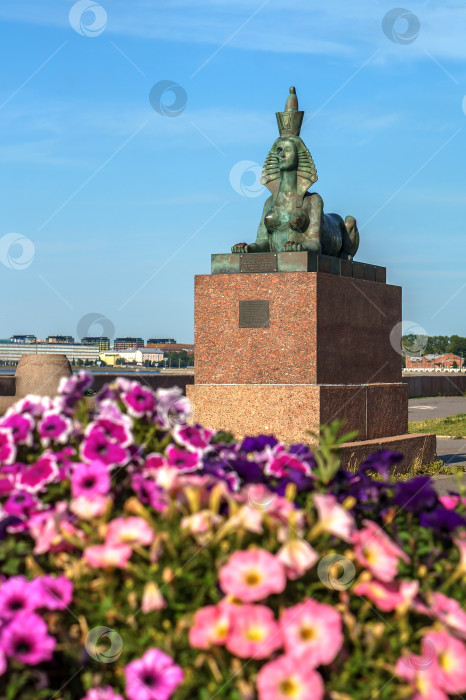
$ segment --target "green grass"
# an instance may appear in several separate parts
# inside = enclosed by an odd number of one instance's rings
[[[453,437],[459,439],[466,436],[466,414],[460,414],[448,417],[441,419],[435,419],[411,422],[409,424],[409,433],[434,433],[437,435],[443,435]]]

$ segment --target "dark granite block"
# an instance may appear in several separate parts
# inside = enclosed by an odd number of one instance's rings
[[[353,265],[352,261],[341,259],[340,264],[340,271],[342,276],[348,277],[352,277],[353,275]]]
[[[375,282],[376,280],[376,273],[375,266],[373,265],[368,264],[364,264],[364,278],[366,281],[370,281]]]
[[[359,262],[353,262],[353,278],[358,279],[364,279],[364,264]]]
[[[374,281],[381,283],[386,283],[386,268],[377,266],[376,269],[376,280]]]

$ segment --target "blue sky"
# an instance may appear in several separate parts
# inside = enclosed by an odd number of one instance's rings
[[[0,192],[0,279],[2,299],[0,338],[16,333],[77,335],[77,325],[86,314],[97,313],[111,320],[117,335],[166,336],[188,342],[193,340],[193,275],[209,273],[211,252],[227,252],[237,241],[253,242],[266,193],[256,186],[255,176],[277,134],[275,112],[283,109],[289,85],[296,85],[306,122],[301,134],[314,158],[320,178],[314,188],[324,197],[325,211],[356,215],[362,231],[358,260],[387,266],[388,282],[403,286],[405,320],[415,322],[432,334],[465,334],[466,96],[466,2],[411,2],[397,13],[391,0],[328,0],[324,3],[307,0],[225,0],[108,0],[99,4],[58,0],[1,0],[0,161],[3,176]],[[178,85],[177,116],[167,116],[174,93],[161,93],[163,80]],[[93,325],[88,334],[100,334],[100,326]]]

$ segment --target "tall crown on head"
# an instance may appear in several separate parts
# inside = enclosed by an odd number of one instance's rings
[[[280,136],[280,137],[289,136],[299,136],[304,116],[304,111],[298,111],[298,100],[295,87],[293,86],[289,88],[290,93],[285,104],[285,111],[276,113],[276,115]]]

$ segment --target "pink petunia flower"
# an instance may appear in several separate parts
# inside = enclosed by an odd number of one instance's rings
[[[34,421],[30,415],[26,414],[12,414],[5,417],[0,421],[0,428],[6,428],[10,432],[14,442],[17,445],[26,445],[31,446],[33,442]]]
[[[47,626],[43,619],[33,612],[24,612],[15,617],[2,631],[2,636],[1,641],[3,650],[6,655],[24,664],[31,665],[36,665],[42,662],[51,660],[56,644],[55,638],[49,635]]]
[[[286,578],[284,566],[278,558],[263,549],[255,549],[235,552],[230,558],[227,564],[219,570],[219,579],[220,587],[224,593],[234,596],[245,602],[252,602],[261,600],[274,593],[280,593],[286,588]]]
[[[46,575],[37,578],[32,582],[39,601],[38,607],[50,610],[63,610],[71,603],[73,595],[73,583],[63,575],[56,577]]]
[[[466,692],[466,647],[464,643],[445,632],[430,632],[422,640],[421,648],[423,656],[427,656],[426,651],[430,651],[432,645],[435,650],[435,660],[429,670],[429,674],[436,685],[448,694],[456,694]]]
[[[83,555],[86,562],[93,568],[120,568],[124,569],[132,554],[132,550],[130,546],[121,544],[119,545],[97,545],[91,546],[85,549]]]
[[[189,642],[191,646],[196,648],[207,649],[214,645],[223,645],[227,638],[230,628],[230,610],[224,606],[214,606],[210,605],[200,609],[194,614],[194,623],[189,632]]]
[[[175,664],[172,658],[156,648],[151,648],[139,659],[132,662],[125,667],[125,674],[126,678],[125,691],[129,700],[168,700],[182,682],[184,676],[182,668]]]
[[[54,454],[50,452],[44,452],[35,464],[27,465],[19,476],[18,483],[18,487],[32,493],[39,492],[47,484],[56,480],[58,476],[58,468]]]
[[[118,444],[125,448],[132,444],[133,436],[131,430],[131,424],[127,422],[113,420],[108,417],[99,416],[97,420],[86,428],[86,436],[96,428],[102,430],[107,439]],[[120,414],[123,419],[123,414]],[[127,417],[124,418],[128,421]]]
[[[0,464],[11,464],[15,461],[16,455],[16,447],[11,429],[0,428]]]
[[[71,500],[70,503],[70,511],[82,520],[88,521],[101,516],[104,514],[108,505],[111,501],[111,499],[102,495],[96,494],[88,498],[85,496],[80,496]]]
[[[458,635],[466,639],[466,613],[457,600],[448,597],[441,593],[433,593],[429,612]]]
[[[312,472],[309,466],[292,455],[287,453],[281,454],[274,454],[264,467],[264,473],[268,476],[279,478],[287,477],[290,470],[299,472],[307,476],[311,476]]]
[[[31,612],[40,607],[41,599],[34,584],[26,580],[23,575],[11,577],[0,585],[0,618],[7,620],[11,619],[24,612]]]
[[[354,552],[358,561],[375,575],[379,579],[385,582],[389,582],[393,580],[397,574],[399,559],[409,563],[409,558],[386,534],[376,523],[368,520],[363,520],[365,527],[353,535]]]
[[[303,602],[285,610],[280,620],[285,649],[289,654],[305,658],[306,663],[315,668],[322,664],[328,664],[332,662],[340,650],[343,643],[343,638],[341,618],[339,612],[330,606],[308,598]]]
[[[150,416],[153,414],[156,406],[156,401],[155,394],[149,389],[142,386],[136,382],[134,382],[130,390],[122,394],[122,398],[128,409],[129,413],[135,417],[139,418],[145,415]]]
[[[89,464],[85,463],[75,463],[71,477],[71,491],[73,499],[82,496],[91,499],[96,495],[105,496],[110,491],[111,481],[108,466],[98,461],[94,461]]]
[[[161,454],[157,453],[150,453],[145,459],[144,468],[143,466],[145,476],[151,476],[156,477],[160,468],[168,466],[168,459]]]
[[[44,412],[53,408],[53,402],[51,398],[34,395],[28,395],[17,402],[6,411],[6,416],[17,414],[28,414],[35,418],[40,418]]]
[[[153,530],[143,518],[139,517],[119,517],[109,523],[106,538],[106,545],[113,546],[122,544],[125,545],[149,545],[153,542],[155,534]]]
[[[410,605],[418,593],[419,585],[419,581],[407,581],[386,583],[376,580],[360,583],[353,587],[352,592],[357,595],[366,597],[372,602],[381,610],[387,612],[395,610],[398,606],[405,605]]]
[[[166,492],[156,483],[151,478],[146,478],[140,473],[132,474],[131,481],[131,486],[138,496],[139,500],[144,504],[148,504],[158,512],[163,512],[166,508],[168,504],[168,498]]]
[[[166,448],[165,453],[168,460],[168,466],[177,468],[181,474],[192,472],[197,470],[201,467],[202,463],[200,455],[197,453],[189,452],[183,449],[178,448],[172,444]]]
[[[349,543],[356,528],[354,520],[350,513],[341,506],[333,495],[329,494],[314,494],[314,502],[318,513],[319,525],[322,531],[330,533]]]
[[[407,680],[414,691],[414,694],[410,696],[412,700],[448,700],[447,696],[435,683],[430,670],[432,663],[432,658],[420,656],[412,654],[409,657],[405,656],[398,659],[395,668],[395,672],[398,677]]]
[[[56,503],[54,508],[43,512],[36,513],[29,517],[28,525],[30,534],[35,540],[34,554],[42,554],[61,546],[63,542],[63,536],[59,529],[67,525],[68,531],[72,534],[78,534],[77,529],[67,522],[68,516],[67,510],[68,506],[67,502],[62,501]]]
[[[102,428],[96,427],[92,429],[83,442],[80,449],[82,459],[87,462],[99,461],[111,467],[118,466],[122,466],[127,463],[129,456],[127,450],[109,439]]]
[[[258,700],[324,700],[324,685],[321,677],[312,666],[306,663],[297,663],[296,658],[289,655],[282,655],[275,660],[264,665],[260,670],[257,677]]]
[[[287,541],[278,552],[277,557],[284,565],[287,577],[291,580],[295,580],[305,574],[309,569],[313,567],[319,557],[313,548],[304,540],[296,538]]]
[[[38,425],[38,430],[41,444],[47,446],[52,442],[65,444],[68,440],[72,429],[72,423],[70,419],[55,411],[46,411]]]
[[[112,687],[107,685],[108,686],[97,688],[93,688],[87,691],[86,695],[81,698],[81,700],[123,700],[122,696],[114,691]]]
[[[238,607],[234,615],[231,615],[229,632],[225,644],[228,651],[239,658],[253,658],[260,659],[267,658],[274,652],[281,648],[283,644],[280,628],[274,617],[273,610],[263,605],[244,605]]]
[[[25,491],[16,491],[10,495],[4,506],[5,512],[9,515],[14,515],[18,517],[26,517],[31,513],[40,509],[40,503],[37,498]]]

